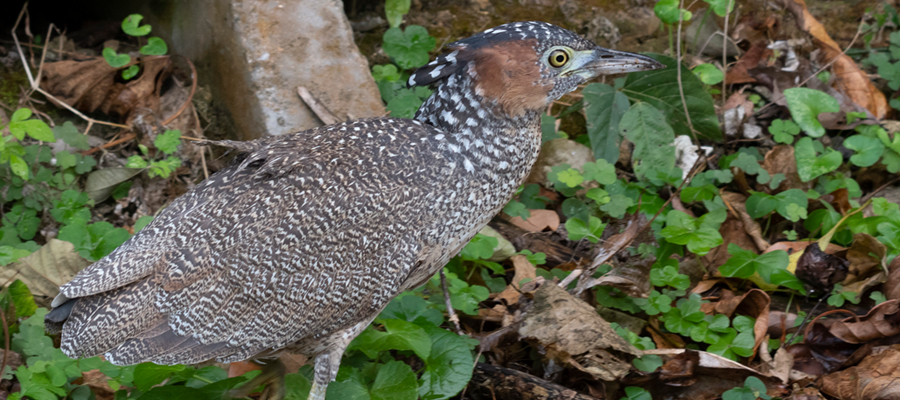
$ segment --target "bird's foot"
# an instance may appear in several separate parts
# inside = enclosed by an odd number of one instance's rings
[[[262,367],[261,373],[247,382],[229,392],[229,397],[236,399],[246,398],[260,386],[265,385],[259,400],[282,400],[285,396],[285,367],[279,359],[274,360],[260,361],[252,361]]]

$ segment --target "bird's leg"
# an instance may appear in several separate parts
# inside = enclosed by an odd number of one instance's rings
[[[339,368],[342,355],[346,345],[345,344],[339,348],[332,348],[320,354],[315,358],[314,373],[314,377],[308,400],[324,400],[325,398],[328,384],[335,379]]]
[[[282,400],[285,396],[285,365],[278,359],[264,361],[260,360],[251,361],[262,367],[261,373],[249,381],[230,391],[229,396],[232,398],[245,398],[255,389],[261,385],[266,385],[264,390],[260,399],[271,400]]]

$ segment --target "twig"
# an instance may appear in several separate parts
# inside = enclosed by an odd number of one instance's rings
[[[40,63],[38,67],[38,72],[35,79],[38,82],[40,82],[43,70],[43,66],[48,48],[50,46],[44,46],[41,57]],[[50,23],[47,34],[45,38],[45,43],[49,43],[50,37],[55,24]]]
[[[898,181],[900,181],[900,177],[897,177],[886,183],[873,191],[861,199],[861,203],[865,203],[867,202],[878,193],[887,187],[897,182]]]
[[[28,2],[23,5],[22,10],[19,15],[14,26],[11,31],[19,56],[21,60],[32,90],[40,93],[51,100],[56,104],[60,105],[88,122],[88,127],[84,133],[85,135],[93,124],[99,124],[118,127],[131,130],[130,126],[103,121],[98,120],[88,117],[68,104],[60,100],[42,89],[32,75],[31,71],[17,36],[16,31],[23,16],[27,10]]]
[[[730,12],[730,8],[733,0],[729,0],[725,7],[726,15],[724,16],[723,39],[723,48],[722,61],[723,75],[726,75],[728,67],[727,65],[728,41],[728,37],[727,32],[729,20]],[[722,90],[721,92],[722,96],[723,108],[727,100],[726,92],[727,86],[727,81],[723,76],[722,86]]]
[[[106,149],[114,146],[131,140],[135,138],[137,134],[129,133],[118,139],[109,142],[100,146],[95,147],[85,151],[80,154],[84,155],[88,155],[101,150],[102,149]]]
[[[308,91],[308,89],[300,85],[297,89],[297,93],[305,103],[325,125],[329,125],[334,124],[340,121],[339,119]]]
[[[459,319],[454,310],[452,306],[451,300],[445,273],[443,268],[441,268],[439,274],[440,272],[440,277],[442,289],[447,310],[448,314],[448,318],[454,325],[457,334],[461,335],[463,334],[459,323]]]
[[[688,109],[684,92],[681,74],[682,68],[681,39],[681,35],[683,23],[683,15],[679,14],[679,21],[677,29],[676,42],[676,73],[679,92],[688,126],[695,143],[699,146],[699,141],[694,130],[694,129]],[[679,12],[684,8],[684,0],[680,0]]]
[[[190,92],[187,99],[175,113],[167,119],[163,121],[162,125],[166,125],[170,123],[183,113],[183,112],[192,101],[196,91],[197,87],[197,81],[198,79],[196,69],[193,63],[186,57],[182,56],[191,68],[191,75],[192,83]]]

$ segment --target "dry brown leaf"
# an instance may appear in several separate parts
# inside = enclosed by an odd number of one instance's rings
[[[830,332],[837,338],[849,343],[859,344],[882,338],[900,334],[900,300],[890,300],[873,307],[866,316],[858,317],[853,317],[834,322],[830,328]]]
[[[883,291],[887,299],[900,299],[900,257],[896,257],[891,263],[888,269],[889,271],[889,275],[883,286]]]
[[[871,81],[866,73],[860,69],[853,59],[844,54],[839,45],[831,39],[824,26],[814,18],[807,8],[804,0],[783,0],[784,5],[794,16],[800,29],[811,35],[816,46],[820,50],[819,61],[822,66],[833,61],[832,68],[836,89],[847,95],[850,99],[860,106],[869,110],[877,120],[883,119],[889,110],[885,96]]]
[[[894,345],[876,354],[869,355],[859,365],[824,376],[819,383],[821,392],[843,400],[900,400],[900,345]]]
[[[853,237],[853,241],[847,252],[847,259],[850,263],[847,277],[842,284],[847,285],[860,279],[881,271],[881,267],[884,263],[887,250],[886,246],[870,235],[866,233],[856,233]]]
[[[532,232],[540,232],[548,229],[555,232],[558,228],[560,223],[559,215],[554,210],[529,210],[531,216],[526,220],[524,220],[520,217],[509,218],[509,222],[522,229]]]
[[[109,378],[98,369],[82,372],[82,384],[90,387],[92,392],[94,393],[98,400],[112,400],[115,396],[115,391],[108,385]]]
[[[771,245],[764,253],[780,250],[784,250],[789,254],[793,254],[796,252],[804,250],[816,241],[794,241],[796,242],[783,241]],[[829,243],[825,251],[828,254],[837,254],[847,249],[833,243]]]
[[[659,370],[659,378],[668,385],[675,386],[688,386],[696,383],[695,372],[695,368],[700,364],[700,356],[699,352],[691,350],[687,350],[679,354],[673,356],[669,361],[665,362]]]
[[[62,101],[82,111],[93,112],[98,110],[106,114],[128,116],[138,108],[149,108],[155,112],[159,110],[161,89],[164,81],[171,75],[173,67],[171,59],[167,56],[144,56],[141,60],[142,69],[140,75],[124,84],[117,79],[120,69],[113,68],[101,57],[46,63],[43,68],[43,77],[40,83],[42,88]],[[130,65],[136,64],[134,60]]]
[[[514,271],[514,275],[510,284],[497,296],[497,300],[502,300],[508,305],[513,305],[518,303],[521,292],[520,282],[526,279],[536,279],[536,268],[524,255],[518,254],[513,256],[509,260],[513,265]]]
[[[781,191],[798,188],[805,190],[812,188],[813,182],[804,183],[799,176],[794,154],[794,150],[793,146],[785,145],[777,145],[766,153],[762,166],[771,176],[779,173],[785,175],[785,180],[779,184],[777,191]]]
[[[35,252],[0,270],[0,281],[9,282],[18,279],[25,283],[33,294],[54,298],[59,292],[59,286],[70,281],[79,271],[90,263],[74,251],[74,245],[66,241],[52,239]]]
[[[748,70],[757,67],[761,60],[766,59],[772,52],[763,41],[759,41],[752,44],[750,48],[744,53],[738,61],[727,70],[725,80],[729,85],[748,83],[754,83],[758,81],[748,73]]]
[[[533,307],[524,318],[519,333],[522,337],[539,343],[541,348],[546,349],[546,356],[554,360],[560,365],[570,365],[598,379],[606,381],[615,381],[627,375],[631,367],[630,361],[633,356],[641,356],[643,353],[617,334],[609,324],[599,316],[594,308],[556,285],[548,283],[541,286],[535,293]]]

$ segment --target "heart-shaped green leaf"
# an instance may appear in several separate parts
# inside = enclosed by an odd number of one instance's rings
[[[140,22],[143,18],[143,16],[139,14],[131,14],[124,19],[121,26],[123,31],[127,34],[131,36],[144,36],[150,33],[152,28],[148,25],[139,26]]]
[[[123,67],[127,65],[131,62],[131,57],[127,54],[119,54],[115,52],[112,48],[103,48],[102,54],[107,63],[114,68],[119,68]]]
[[[820,137],[825,134],[825,129],[818,120],[818,115],[827,112],[840,112],[840,106],[837,100],[827,93],[817,90],[806,88],[792,88],[784,90],[784,96],[787,102],[789,109],[794,120],[809,136],[816,137]]]
[[[136,64],[130,66],[124,70],[122,72],[122,78],[126,80],[127,80],[131,79],[137,75],[140,70],[140,67]]]
[[[168,49],[165,41],[158,37],[149,37],[147,45],[140,48],[140,53],[144,55],[164,55],[167,53]]]

